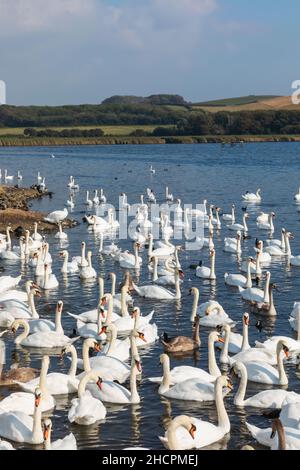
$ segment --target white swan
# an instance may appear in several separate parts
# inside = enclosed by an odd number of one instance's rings
[[[165,197],[167,202],[173,202],[174,198],[173,194],[171,193],[169,193],[169,189],[167,186],[165,192]],[[300,198],[299,199],[300,201]]]
[[[263,445],[272,449],[270,450],[300,450],[300,431],[293,428],[286,427],[284,428],[280,420],[277,419],[272,421],[272,428],[262,429],[250,424],[246,422],[246,425],[249,431],[253,438]]]
[[[19,276],[15,278],[11,276],[1,276],[0,279],[0,294],[9,290],[15,287],[20,283],[22,276]]]
[[[273,212],[269,213],[268,222],[261,222],[257,223],[257,228],[261,230],[267,230],[271,232],[272,233],[274,232],[275,228],[274,229],[273,218],[275,217],[275,213]]]
[[[138,269],[140,268],[142,263],[142,259],[138,254],[140,246],[140,244],[136,242],[135,244],[134,242],[134,255],[128,252],[128,251],[120,253],[119,257],[119,261],[120,265],[122,268],[133,269]]]
[[[32,239],[35,241],[41,241],[43,240],[43,236],[42,235],[38,233],[37,228],[38,230],[38,224],[36,221],[34,224],[34,233],[32,235]]]
[[[247,277],[244,276],[240,274],[228,274],[227,271],[224,275],[225,283],[230,286],[237,287],[241,287],[246,289],[252,287],[251,270],[251,258],[249,258],[248,261],[248,266]]]
[[[222,327],[224,339],[216,343],[216,347],[222,349],[220,357],[220,364],[230,364],[230,360],[228,355],[229,351],[232,354],[237,354],[240,352],[250,349],[249,341],[248,337],[249,317],[249,313],[243,313],[243,333],[241,336],[240,334],[231,332],[231,328],[230,325],[226,324]]]
[[[268,270],[268,272],[266,272],[266,279],[265,286],[264,290],[263,290],[256,288],[252,288],[254,287],[243,289],[242,287],[238,286],[238,288],[242,298],[250,302],[257,302],[257,303],[261,302],[268,303],[269,301],[269,289],[271,274]]]
[[[44,220],[51,223],[57,224],[60,222],[61,222],[66,219],[68,215],[68,211],[67,208],[63,208],[65,209],[61,211],[62,210],[55,211],[47,215],[47,216]]]
[[[232,231],[239,231],[248,232],[248,227],[246,221],[249,216],[247,213],[244,213],[243,218],[243,224],[234,223],[230,225],[227,225],[227,228]]]
[[[243,200],[254,203],[255,202],[261,202],[262,199],[260,193],[261,193],[261,189],[259,189],[255,192],[257,193],[251,193],[247,192],[243,195],[242,196]]]
[[[55,289],[59,286],[59,282],[54,274],[50,272],[50,265],[46,264],[44,266],[44,278],[40,279],[37,280],[37,283],[40,288],[44,290],[50,290]]]
[[[161,395],[171,398],[181,400],[200,401],[198,402],[207,401],[214,401],[215,396],[214,391],[214,384],[205,380],[203,381],[198,377],[186,378],[170,388],[171,383],[170,374],[170,360],[168,354],[162,354],[160,357],[160,361],[163,365],[163,379],[160,385],[158,392]]]
[[[77,445],[76,441],[75,436],[71,433],[63,438],[61,439],[56,440],[55,442],[51,442],[52,425],[52,421],[50,419],[46,419],[43,424],[44,447],[47,451],[53,450],[57,451],[62,450],[77,450]]]
[[[93,397],[90,391],[86,389],[87,384],[93,380],[100,389],[102,386],[102,379],[98,375],[97,371],[93,371],[86,372],[80,381],[78,389],[78,398],[73,399],[71,402],[71,407],[68,413],[68,418],[71,423],[76,423],[80,425],[88,426],[98,421],[105,419],[106,415],[106,409],[102,402],[98,399]]]
[[[130,378],[130,391],[123,386],[115,382],[100,379],[101,386],[97,390],[92,386],[88,386],[88,388],[91,392],[93,396],[99,399],[104,402],[118,404],[136,404],[140,403],[140,397],[137,389],[136,382],[136,377],[141,374],[142,369],[139,360],[133,358],[131,363]]]
[[[76,348],[72,345],[68,345],[62,349],[62,355],[64,354],[71,353],[72,359],[71,365],[68,374],[61,373],[57,372],[53,372],[46,375],[44,382],[47,390],[49,394],[53,396],[58,395],[64,395],[76,393],[79,385],[79,381],[76,377],[77,361],[77,353]],[[34,391],[39,384],[39,379],[37,378],[25,383],[15,381],[24,391],[34,393]],[[42,388],[42,384],[40,382],[40,388]],[[1,401],[0,403],[0,409],[1,407]]]
[[[237,231],[236,239],[229,238],[225,238],[224,241],[224,251],[226,252],[240,254],[242,253],[241,246],[241,232],[239,231]]]
[[[210,445],[222,439],[230,430],[230,423],[224,404],[222,391],[223,387],[227,387],[231,388],[231,384],[226,376],[219,376],[215,383],[215,400],[218,418],[218,424],[217,426],[209,422],[195,418],[191,418],[184,416],[176,417],[171,423],[164,437],[159,437],[163,445],[170,450],[199,449]],[[189,430],[190,434],[185,431]]]
[[[72,258],[72,262],[76,262],[80,268],[82,268],[88,266],[88,262],[86,258],[85,253],[86,245],[84,241],[81,244],[81,256],[76,256]]]
[[[132,283],[134,289],[140,297],[151,299],[164,300],[177,300],[181,298],[180,281],[180,276],[183,276],[183,272],[176,268],[175,273],[175,293],[161,286],[154,285],[138,286],[134,283]]]
[[[89,349],[93,349],[99,352],[100,348],[99,344],[93,339],[89,338],[84,341],[83,346],[82,355],[83,359],[77,359],[77,368],[85,371],[86,372],[92,370],[90,369],[96,370],[103,379],[115,380],[121,383],[125,382],[129,376],[130,372],[130,368],[124,363],[118,359],[106,356],[94,357],[89,358]]]
[[[132,316],[134,320],[134,331],[138,331],[138,332],[143,334],[143,337],[138,336],[136,339],[137,346],[140,347],[154,343],[158,338],[158,329],[156,324],[147,323],[141,326],[141,313],[139,307],[135,307],[132,312]]]
[[[92,207],[93,206],[93,202],[89,197],[89,191],[86,191],[86,196],[85,205],[89,207]]]
[[[15,442],[34,444],[35,445],[43,443],[44,439],[41,422],[41,407],[42,393],[40,389],[36,389],[34,397],[35,408],[33,418],[22,412],[8,412],[0,413],[0,435],[5,438]]]
[[[232,208],[231,214],[223,214],[222,217],[224,220],[229,221],[233,224],[235,223],[235,206],[233,203]]]
[[[300,350],[300,329],[298,329],[297,338],[297,340],[294,339],[286,336],[275,336],[271,337],[264,342],[262,343],[258,341],[255,341],[255,347],[258,348],[264,348],[269,350],[273,352],[276,352],[277,345],[279,340],[280,340],[284,341],[287,346],[288,347],[290,352],[296,351]],[[300,326],[300,312],[298,312],[298,323]]]
[[[215,268],[215,251],[213,248],[210,252],[210,268],[201,266],[198,266],[196,270],[196,276],[201,278],[206,279],[214,280],[216,279]]]
[[[55,238],[61,240],[68,240],[68,236],[67,233],[63,232],[62,223],[60,222],[58,222],[59,231],[55,234]]]
[[[61,269],[61,272],[64,274],[75,273],[79,271],[78,265],[76,261],[76,260],[73,259],[70,263],[68,260],[69,260],[69,254],[67,250],[65,250],[59,253],[60,257],[64,259],[63,265]]]
[[[237,361],[233,367],[235,372],[240,378],[240,382],[239,387],[235,395],[234,400],[234,404],[241,407],[248,406],[261,408],[280,409],[285,399],[288,398],[295,401],[300,401],[300,395],[294,392],[281,389],[264,390],[252,396],[247,399],[245,399],[248,378],[246,366],[241,362]]]
[[[39,332],[29,335],[30,329],[28,322],[22,319],[17,319],[12,325],[12,329],[15,333],[19,327],[19,326],[23,326],[24,332],[18,336],[15,340],[15,344],[20,344],[27,347],[34,348],[62,348],[68,344],[75,342],[79,338],[70,338],[62,334],[56,333],[55,331],[43,332]]]
[[[97,277],[97,274],[95,270],[92,266],[92,252],[90,251],[88,251],[87,256],[88,265],[82,268],[80,272],[80,278],[84,280],[88,279],[92,279]]]
[[[278,341],[276,352],[278,370],[271,365],[264,362],[256,361],[250,361],[244,363],[246,367],[248,375],[248,380],[252,382],[275,385],[288,385],[288,379],[286,373],[284,369],[283,360],[281,353],[282,349],[287,357],[289,356],[288,349],[284,342],[285,341]]]

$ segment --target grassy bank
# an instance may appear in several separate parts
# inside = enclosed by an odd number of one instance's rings
[[[300,135],[259,135],[255,136],[251,135],[237,136],[211,136],[176,136],[154,137],[135,137],[131,136],[109,137],[108,136],[93,138],[64,138],[50,137],[46,138],[42,137],[30,138],[22,136],[0,136],[0,147],[45,146],[69,146],[92,145],[113,145],[168,144],[200,144],[213,143],[226,144],[244,142],[254,143],[257,142],[300,142]]]

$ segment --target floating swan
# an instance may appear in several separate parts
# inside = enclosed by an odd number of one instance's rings
[[[257,223],[257,228],[261,230],[267,230],[273,233],[275,229],[274,230],[273,218],[275,217],[275,213],[273,212],[269,213],[268,222],[261,222]]]
[[[120,265],[122,268],[133,269],[139,269],[142,263],[142,258],[138,256],[139,247],[140,249],[140,244],[138,243],[134,243],[134,255],[128,252],[124,252],[120,253],[119,260]]]
[[[300,402],[300,395],[294,392],[281,389],[264,390],[252,396],[247,399],[245,399],[248,378],[246,366],[241,362],[237,361],[233,367],[236,374],[240,376],[240,384],[234,398],[234,404],[241,407],[248,406],[261,408],[280,409],[283,403],[286,398],[296,401]]]
[[[161,286],[152,285],[140,286],[139,287],[133,283],[133,287],[139,296],[150,299],[165,300],[177,300],[181,298],[180,281],[180,276],[183,276],[183,272],[176,268],[175,273],[175,293]]]
[[[80,278],[85,280],[88,279],[92,279],[97,277],[97,274],[95,270],[92,266],[92,252],[90,251],[88,251],[87,255],[88,265],[84,267],[82,267],[80,274]]]
[[[248,337],[249,315],[248,313],[243,313],[243,335],[236,333],[231,332],[230,325],[227,324],[223,325],[222,329],[224,334],[224,340],[216,343],[216,347],[223,350],[220,356],[220,363],[225,364],[229,364],[230,362],[228,357],[228,353],[235,354],[245,350],[250,349],[249,341]]]
[[[61,439],[56,440],[55,442],[51,442],[52,425],[52,421],[50,419],[46,419],[43,424],[44,432],[43,431],[44,439],[44,446],[45,450],[56,450],[54,451],[63,450],[77,450],[77,445],[76,441],[75,436],[71,433],[63,438]]]
[[[68,215],[68,211],[67,208],[63,208],[65,209],[61,211],[62,210],[55,211],[47,215],[47,216],[44,220],[51,223],[57,224],[60,222],[61,222],[66,219]]]
[[[255,192],[257,193],[251,193],[247,192],[243,195],[242,196],[243,200],[250,202],[261,202],[262,199],[260,193],[261,193],[261,189],[259,189]]]
[[[68,235],[64,232],[63,233],[62,223],[60,222],[58,222],[59,231],[55,234],[55,238],[61,240],[66,240],[68,239]]]
[[[238,288],[242,298],[250,302],[262,302],[266,303],[269,302],[269,289],[271,274],[268,270],[268,272],[266,272],[266,279],[265,286],[264,290],[263,290],[256,288],[252,288],[254,287],[243,289],[242,287],[238,286]]]
[[[243,224],[234,223],[230,225],[227,225],[227,228],[232,231],[239,231],[248,232],[248,227],[246,221],[247,218],[249,218],[249,215],[246,213],[244,213],[243,218]]]
[[[50,267],[47,263],[44,266],[44,278],[40,280],[38,278],[37,283],[40,288],[44,290],[49,290],[56,289],[59,285],[58,281],[56,277],[53,273],[50,272]]]
[[[275,419],[272,423],[272,428],[262,429],[250,424],[246,422],[246,425],[253,438],[263,445],[272,449],[270,450],[300,450],[300,430],[296,430],[293,428],[284,427],[279,419]]]
[[[68,260],[69,260],[69,254],[67,250],[63,250],[65,251],[60,252],[60,257],[64,259],[63,265],[61,269],[61,272],[64,274],[75,273],[79,271],[78,265],[76,261],[76,260],[73,259],[70,263]]]
[[[173,338],[169,338],[165,332],[163,337],[162,342],[165,351],[171,353],[181,353],[191,351],[198,349],[201,343],[199,333],[199,329],[200,317],[196,315],[195,321],[193,326],[193,330],[192,337],[178,336]]]
[[[240,254],[242,253],[241,246],[241,232],[237,230],[237,234],[236,239],[229,238],[225,238],[224,241],[224,251],[227,252],[233,253]]]
[[[198,266],[196,270],[196,276],[201,278],[206,279],[214,280],[216,279],[215,268],[215,251],[213,248],[210,252],[210,268],[201,266],[202,267]]]
[[[252,287],[251,270],[251,258],[249,258],[248,261],[248,266],[247,277],[244,276],[240,274],[231,274],[225,273],[224,275],[225,283],[230,286],[237,287],[241,287],[246,289]]]
[[[93,397],[90,391],[86,389],[87,384],[92,381],[101,389],[102,385],[102,379],[98,375],[97,371],[93,371],[86,372],[80,381],[78,389],[78,398],[73,399],[71,403],[71,407],[68,413],[68,418],[71,423],[76,423],[80,425],[88,426],[98,421],[105,419],[106,415],[106,409],[102,402],[98,399]]]
[[[195,418],[189,418],[185,416],[181,416],[174,419],[169,426],[167,431],[164,437],[159,437],[163,445],[167,448],[171,450],[199,449],[210,445],[222,439],[230,430],[230,423],[224,404],[222,391],[223,387],[232,387],[227,377],[225,376],[219,376],[215,383],[215,400],[218,417],[218,425],[216,426],[209,422]],[[186,429],[190,431],[190,435],[186,430]]]
[[[233,203],[232,208],[231,214],[223,214],[222,217],[224,220],[229,221],[233,224],[235,223],[235,206]]]

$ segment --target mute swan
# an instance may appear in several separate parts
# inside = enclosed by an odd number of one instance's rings
[[[277,288],[276,284],[272,283],[270,283],[269,288],[269,301],[267,302],[256,303],[253,305],[251,305],[251,312],[258,314],[263,316],[274,317],[277,315],[276,309],[274,304],[273,291],[273,290]]]
[[[235,372],[240,378],[240,384],[234,398],[234,404],[237,406],[248,406],[261,408],[280,409],[284,401],[287,397],[292,400],[296,401],[300,401],[300,395],[294,392],[281,389],[264,390],[252,396],[247,399],[245,399],[248,378],[246,366],[242,362],[238,361],[233,366]]]
[[[42,394],[41,390],[37,388],[35,392],[34,399],[35,406],[33,418],[22,412],[8,412],[0,413],[0,435],[5,438],[15,442],[34,444],[42,444],[44,440],[41,422],[41,412]]]
[[[44,278],[40,280],[36,280],[38,285],[41,289],[46,290],[56,289],[59,285],[58,281],[55,275],[51,273],[50,272],[50,267],[47,263],[44,266]]]
[[[223,214],[222,217],[224,220],[229,221],[233,224],[235,223],[235,206],[233,203],[232,208],[231,214]]]
[[[259,189],[255,192],[257,193],[251,193],[247,192],[243,195],[242,196],[243,200],[247,201],[248,202],[261,202],[262,199],[260,193],[261,193],[261,189]]]
[[[60,222],[61,222],[66,219],[68,215],[68,211],[67,208],[63,208],[65,209],[62,211],[61,210],[55,211],[47,215],[47,216],[44,220],[51,223],[56,224],[57,224]]]
[[[159,258],[164,258],[168,257],[173,254],[175,250],[175,246],[170,243],[168,237],[165,238],[163,247],[155,248],[157,249],[153,250],[153,235],[149,233],[149,239],[148,256],[150,260],[153,256],[157,256]]]
[[[87,384],[92,381],[101,389],[102,385],[102,379],[98,375],[98,371],[93,371],[86,372],[80,381],[78,389],[78,398],[73,399],[71,403],[71,407],[68,413],[68,418],[71,423],[76,423],[80,425],[86,425],[88,426],[98,421],[105,419],[106,415],[106,409],[102,402],[98,399],[93,397],[90,391],[86,389]]]
[[[97,274],[95,270],[92,266],[92,252],[90,251],[89,250],[87,254],[88,266],[82,268],[80,274],[80,278],[83,279],[89,279],[96,278],[97,276]]]
[[[23,181],[23,177],[19,169],[17,172],[17,179],[21,181],[22,179]]]
[[[93,206],[93,202],[90,198],[89,200],[89,191],[86,191],[86,196],[85,205],[89,207],[92,207]]]
[[[206,267],[198,266],[196,270],[196,276],[201,278],[206,279],[214,280],[216,279],[215,268],[215,250],[213,249],[211,250],[210,251],[210,268]]]
[[[73,196],[71,193],[70,198],[71,199],[67,200],[67,206],[71,208],[71,210],[74,209],[75,205]]]
[[[117,257],[121,254],[121,252],[120,248],[116,245],[114,241],[111,244],[104,247],[103,244],[103,233],[100,233],[100,240],[99,253],[106,255],[106,256]]]
[[[106,195],[105,197],[104,192],[102,188],[100,190],[100,201],[102,204],[106,204],[107,200]]]
[[[98,191],[97,188],[94,192],[93,203],[95,205],[99,205],[100,203],[99,197],[98,195]]]
[[[154,262],[153,272],[153,276],[152,279],[154,283],[159,285],[166,286],[175,286],[175,271],[171,273],[172,272],[168,272],[168,274],[163,275],[159,277],[158,276],[158,258],[154,255],[152,258]]]
[[[199,333],[199,329],[200,317],[196,316],[193,328],[192,338],[184,336],[178,336],[173,338],[169,338],[165,332],[163,337],[162,342],[165,351],[171,353],[179,353],[191,351],[198,349],[201,343]]]
[[[0,402],[0,414],[3,412],[21,412],[30,415],[34,415],[35,403],[35,398],[33,393],[29,392],[17,392],[11,394],[5,398]],[[49,356],[43,356],[42,361],[42,365],[40,374],[40,378],[37,380],[37,384],[42,393],[41,408],[41,412],[45,412],[54,409],[56,404],[54,398],[50,395],[46,385],[46,377],[50,362]]]
[[[245,367],[246,365],[248,376],[248,380],[252,382],[275,385],[288,385],[288,379],[284,369],[283,360],[281,353],[282,349],[287,357],[289,356],[289,352],[288,348],[283,341],[278,341],[276,351],[277,362],[278,370],[269,364],[263,362],[250,360],[249,362],[244,362]],[[237,360],[241,360],[238,357],[237,355]]]
[[[259,240],[257,243],[257,248],[255,248],[256,251],[260,253],[260,262],[263,263],[270,263],[271,261],[271,256],[267,251],[263,251],[264,244],[263,241]]]
[[[52,421],[50,419],[46,419],[43,424],[44,430],[44,444],[45,450],[53,450],[57,451],[62,450],[77,450],[77,445],[76,441],[75,436],[71,433],[63,438],[61,439],[56,440],[55,442],[51,442],[52,425]]]
[[[265,286],[264,290],[263,290],[256,288],[252,288],[254,287],[243,289],[242,287],[238,286],[238,288],[242,298],[250,302],[262,302],[266,303],[269,302],[269,289],[271,274],[268,270],[268,272],[266,272],[266,279]]]
[[[235,324],[226,313],[221,305],[217,302],[213,301],[209,301],[204,304],[200,305],[198,311],[202,312],[201,311],[203,306],[206,306],[204,316],[200,315],[201,319],[200,320],[200,325],[206,327],[215,328],[220,325],[227,324],[234,326]]]
[[[133,358],[131,363],[130,378],[130,391],[121,385],[115,382],[100,379],[100,383],[101,385],[97,391],[94,387],[87,386],[91,392],[93,396],[98,398],[102,401],[107,403],[124,404],[135,404],[140,403],[140,396],[139,396],[136,384],[136,377],[141,374],[142,369],[139,360]]]
[[[257,223],[257,228],[261,230],[267,230],[273,233],[275,229],[274,230],[273,218],[275,217],[275,213],[273,212],[269,213],[268,222],[263,222]]]
[[[274,352],[265,348],[248,348],[245,350],[241,350],[240,352],[229,358],[229,363],[232,364],[238,361],[245,363],[252,362],[261,362],[268,365],[275,365],[278,361],[276,351],[278,347],[278,341],[277,346]],[[284,342],[284,346],[283,348],[284,352],[289,351]],[[286,354],[288,358],[288,353],[286,353]],[[281,353],[280,355],[281,359],[282,357]]]
[[[249,431],[253,438],[263,445],[271,448],[271,450],[300,450],[300,431],[293,428],[284,428],[282,424],[280,419],[274,419],[272,422],[272,428],[262,429],[250,424],[246,422],[246,425]]]
[[[140,268],[142,263],[142,258],[138,256],[139,247],[140,249],[140,244],[138,243],[134,243],[134,255],[128,252],[128,251],[120,253],[119,260],[120,265],[122,268],[133,269],[138,269]]]
[[[199,449],[210,445],[222,439],[230,430],[230,422],[224,405],[222,389],[226,387],[232,388],[231,384],[226,376],[219,376],[215,383],[215,400],[218,417],[218,425],[216,426],[209,422],[195,418],[189,418],[185,416],[181,416],[172,421],[164,437],[159,437],[164,446],[170,450]],[[182,427],[190,430],[191,435],[188,434]]]
[[[168,354],[162,354],[160,357],[160,362],[163,366],[163,379],[160,385],[158,392],[161,395],[171,398],[181,400],[200,401],[198,402],[207,401],[214,401],[215,396],[214,393],[214,384],[210,382],[200,380],[199,377],[186,378],[173,386],[174,387],[170,388],[171,383],[170,374],[170,360]]]
[[[4,176],[5,181],[13,181],[14,177],[13,175],[8,175],[8,173],[7,175],[8,171],[9,170],[5,169]]]
[[[43,240],[43,236],[42,235],[38,233],[37,228],[38,230],[38,224],[36,221],[34,224],[34,233],[32,235],[32,239],[35,241],[41,241]]]
[[[157,326],[154,322],[153,324],[147,323],[144,325],[140,326],[140,318],[141,320],[140,308],[136,307],[135,307],[132,312],[132,316],[134,319],[134,326],[133,330],[143,334],[143,337],[140,337],[140,336],[136,338],[136,342],[138,347],[143,347],[150,344],[154,343],[158,338],[158,333],[157,335],[158,330]]]
[[[68,260],[69,258],[69,254],[67,250],[65,250],[59,253],[60,257],[64,259],[63,265],[61,269],[61,271],[63,274],[74,273],[78,272],[79,270],[77,262],[73,259],[70,263]]]
[[[103,321],[105,317],[103,306],[102,308],[101,302],[98,306],[97,313],[97,323],[91,322],[92,323],[86,322],[82,322],[79,317],[77,320],[77,330],[80,337],[85,338],[93,338],[98,341],[98,340],[107,338],[106,337],[106,335],[101,334],[102,323],[102,319]],[[70,314],[68,315],[72,316],[74,315]]]
[[[70,338],[62,334],[56,333],[55,331],[43,332],[39,332],[29,335],[30,328],[28,322],[22,319],[20,319],[15,321],[12,325],[12,331],[16,332],[19,326],[23,326],[24,332],[15,339],[15,344],[20,344],[27,347],[34,348],[62,348],[68,344],[75,342],[79,338]]]
[[[243,313],[243,333],[241,336],[240,334],[231,332],[230,325],[226,324],[222,327],[223,332],[224,340],[216,343],[216,347],[223,350],[220,356],[220,362],[223,364],[227,364],[230,362],[228,357],[228,353],[235,354],[246,350],[250,348],[248,337],[249,317],[249,313]]]
[[[104,355],[116,358],[122,361],[126,361],[130,356],[130,343],[128,338],[121,340],[117,339],[117,328],[112,322],[107,324],[102,326],[102,327],[98,334],[99,336],[104,333],[109,337],[109,340],[104,354],[100,352],[98,356]]]
[[[86,260],[85,253],[86,246],[85,242],[82,242],[81,245],[81,256],[76,256],[72,258],[72,262],[77,262],[77,263],[80,268],[87,267],[88,265],[88,261]]]
[[[72,361],[68,374],[54,372],[47,374],[44,380],[46,388],[49,394],[53,396],[58,395],[64,395],[76,393],[79,385],[79,381],[76,377],[77,359],[77,352],[75,347],[70,344],[63,348],[61,355],[71,353]],[[21,383],[17,380],[15,381],[24,391],[33,393],[39,383],[39,379],[35,379],[25,383]],[[1,401],[0,403],[0,409],[1,407]]]
[[[150,299],[163,300],[177,300],[181,298],[180,281],[180,277],[183,277],[183,272],[176,268],[175,273],[175,293],[172,292],[161,286],[152,285],[140,286],[139,287],[133,283],[133,287],[139,296]]]
[[[211,383],[215,381],[217,377],[221,375],[221,373],[217,365],[216,360],[214,347],[215,343],[219,340],[219,334],[215,331],[210,333],[208,340],[208,368],[209,372],[206,371],[197,367],[185,366],[178,366],[174,368],[170,371],[169,376],[170,385],[175,385],[185,380],[194,378],[199,380],[201,382]],[[160,383],[163,381],[163,377],[152,377],[147,380],[156,383]],[[166,360],[163,355],[162,364]]]
[[[243,218],[243,224],[240,224],[236,223],[229,225],[227,225],[227,228],[232,231],[239,231],[248,232],[248,227],[246,221],[247,218],[249,218],[249,215],[246,213],[244,213]]]
[[[61,240],[66,240],[68,239],[68,235],[64,232],[63,233],[62,223],[60,222],[58,222],[59,231],[55,234],[55,238]]]
[[[5,326],[5,322],[9,321],[11,318],[16,319],[20,318],[29,319],[38,319],[39,316],[35,308],[34,300],[34,296],[41,296],[39,289],[37,289],[32,281],[26,281],[26,288],[28,299],[28,305],[24,302],[17,300],[12,299],[2,300],[0,303],[0,324]]]
[[[286,248],[285,247],[285,235],[286,231],[285,228],[282,228],[281,233],[281,239],[273,239],[273,238],[266,240],[266,244],[269,246],[277,246],[282,249]]]
[[[93,349],[99,352],[100,348],[99,344],[93,339],[89,338],[84,341],[83,346],[82,359],[77,359],[77,368],[85,371],[86,372],[92,369],[96,371],[104,379],[115,380],[121,383],[125,382],[129,376],[130,372],[130,367],[118,359],[106,356],[95,357],[89,358],[89,349]]]
[[[250,271],[252,275],[254,275],[259,279],[262,275],[262,271],[260,261],[260,252],[257,252],[255,261],[251,256],[250,259],[251,260],[250,267]],[[242,272],[248,272],[248,265],[249,257],[248,260],[243,262],[242,261],[241,268],[240,268]]]
[[[173,194],[169,193],[169,189],[167,186],[165,192],[165,197],[167,202],[173,202],[174,198]],[[299,199],[300,201],[300,196]]]
[[[0,450],[5,450],[3,451],[7,450],[5,451],[15,450],[13,446],[8,442],[3,440],[0,437]]]
[[[237,231],[237,235],[235,240],[234,240],[230,238],[225,238],[224,241],[224,251],[227,252],[233,253],[240,254],[242,253],[241,246],[241,232],[239,231]]]
[[[247,278],[244,276],[240,274],[231,274],[225,273],[224,275],[225,283],[230,286],[237,287],[241,287],[246,289],[252,287],[251,270],[251,258],[249,258],[248,261],[248,265]]]

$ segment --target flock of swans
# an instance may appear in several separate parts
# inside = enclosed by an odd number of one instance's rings
[[[116,242],[106,243],[107,235],[118,230],[119,223],[112,209],[108,209],[108,217],[100,216],[98,209],[105,207],[107,200],[103,190],[87,191],[85,201],[87,230],[96,236],[99,256],[113,260],[116,272],[107,273],[111,280],[111,291],[104,288],[104,276],[98,275],[95,258],[83,240],[76,256],[71,256],[67,248],[69,234],[63,231],[63,222],[69,213],[67,208],[49,213],[45,220],[58,225],[58,231],[54,236],[61,244],[59,268],[63,276],[75,276],[83,281],[97,280],[99,288],[99,302],[93,309],[76,314],[65,312],[74,325],[74,334],[68,335],[64,328],[64,302],[58,298],[53,321],[40,316],[36,300],[43,292],[58,289],[59,281],[52,268],[59,261],[51,254],[51,246],[35,224],[31,234],[28,229],[18,241],[12,239],[10,226],[0,237],[0,252],[1,266],[28,264],[32,276],[21,290],[22,278],[4,275],[0,276],[0,387],[19,387],[19,391],[13,391],[0,401],[0,450],[13,450],[14,443],[43,444],[46,450],[77,449],[74,433],[52,442],[52,422],[50,416],[56,406],[56,396],[69,395],[67,420],[79,426],[89,426],[105,420],[108,414],[107,404],[132,405],[142,401],[139,389],[141,377],[152,384],[152,393],[176,400],[196,402],[211,402],[217,413],[217,421],[200,419],[193,415],[177,415],[168,425],[164,436],[159,436],[161,443],[170,450],[199,449],[219,443],[230,431],[231,425],[226,405],[229,396],[234,393],[234,406],[259,408],[268,411],[269,427],[264,429],[247,422],[249,437],[271,449],[300,449],[300,394],[289,388],[289,375],[286,370],[287,363],[295,369],[300,357],[300,302],[295,302],[289,318],[291,336],[273,336],[262,342],[249,343],[248,327],[260,318],[271,318],[277,315],[273,294],[277,287],[272,278],[272,261],[284,258],[293,266],[300,266],[300,256],[292,255],[291,241],[294,235],[286,228],[281,227],[280,239],[275,239],[274,212],[259,214],[256,221],[257,230],[253,242],[253,256],[244,255],[244,240],[250,240],[247,205],[262,204],[261,191],[242,194],[241,201],[246,205],[237,224],[236,204],[228,214],[204,200],[203,211],[187,209],[166,188],[164,202],[173,206],[174,219],[163,209],[155,219],[150,217],[151,206],[158,199],[150,188],[135,206],[133,216],[136,221],[132,249],[123,251]],[[197,252],[208,253],[209,265],[191,265],[189,294],[193,297],[190,336],[169,336],[168,332],[160,331],[155,321],[155,311],[144,313],[144,299],[168,303],[169,308],[182,298],[184,274],[181,263],[184,247],[171,241],[175,228],[182,227],[186,236],[197,218],[203,220],[205,233],[196,240]],[[239,294],[245,305],[239,320],[232,320],[218,300],[212,299],[200,304],[201,281],[213,283],[217,280],[216,267],[219,255],[215,241],[216,234],[224,234],[222,255],[241,262],[239,271],[226,272],[223,279],[217,279],[228,286],[228,296]],[[40,370],[29,367],[14,367],[5,371],[5,350],[8,341],[33,351],[43,351]],[[181,365],[171,368],[170,359],[183,358],[199,350],[204,335],[208,336],[208,365],[203,368]],[[158,357],[163,375],[151,378],[143,366],[142,349],[154,345],[159,341],[164,352]],[[51,357],[58,354],[69,357],[70,365],[69,372],[51,372]],[[69,194],[66,205],[73,211],[80,186],[72,175],[67,185]],[[142,284],[138,282],[141,266],[146,266],[151,281]],[[128,202],[126,194],[122,193],[120,211],[131,213],[132,207]],[[248,382],[257,383],[262,390],[246,398]],[[154,241],[153,228],[157,223],[162,238]],[[122,278],[121,289],[117,289],[117,277]],[[37,179],[38,183],[46,182],[39,172]],[[4,180],[12,179],[5,169]],[[293,198],[300,203],[300,191]],[[233,392],[233,382],[238,382],[237,390]],[[151,166],[150,173],[155,176],[155,169]]]

